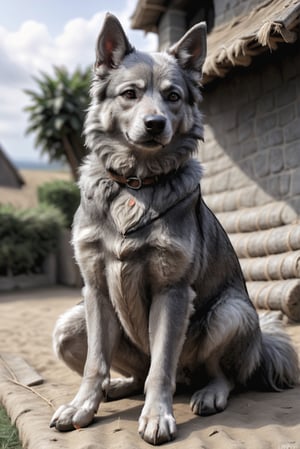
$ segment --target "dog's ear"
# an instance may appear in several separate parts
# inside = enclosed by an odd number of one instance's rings
[[[118,67],[125,55],[131,53],[134,49],[131,45],[118,19],[114,15],[107,13],[100,33],[97,41],[96,54],[96,59],[95,68],[104,65],[109,68],[114,68]]]
[[[195,25],[176,43],[167,51],[174,56],[175,56],[182,68],[189,70],[193,70],[197,71],[201,73],[202,68],[206,55],[206,25],[204,21]]]

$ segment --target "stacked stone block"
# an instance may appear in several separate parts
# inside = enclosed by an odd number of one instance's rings
[[[207,178],[203,182],[204,193],[211,194],[215,184],[215,190],[235,190],[257,183],[262,193],[256,204],[264,204],[270,198],[287,201],[299,214],[300,210],[300,70],[299,45],[295,45],[285,57],[283,53],[269,59],[267,64],[261,58],[254,68],[244,69],[232,74],[226,79],[217,82],[213,87],[205,85],[203,94],[204,98],[203,107],[206,124],[206,143],[200,150],[200,158],[205,162]]]

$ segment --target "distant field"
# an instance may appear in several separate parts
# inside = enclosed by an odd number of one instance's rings
[[[71,175],[67,172],[63,171],[35,170],[25,169],[20,171],[21,175],[25,181],[25,185],[20,189],[16,188],[0,187],[0,204],[10,204],[22,208],[28,208],[33,207],[37,205],[37,187],[42,184],[49,181],[61,179],[66,180],[72,180]]]
[[[19,170],[36,170],[57,171],[68,171],[68,167],[60,162],[55,161],[51,162],[40,161],[22,160],[12,160],[15,167]]]

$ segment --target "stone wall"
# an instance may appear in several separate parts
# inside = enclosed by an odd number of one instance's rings
[[[186,31],[186,14],[184,11],[176,9],[170,9],[164,13],[160,21],[158,29],[159,44],[159,48],[161,51],[164,50],[177,41],[181,38]]]
[[[263,204],[273,199],[288,202],[299,214],[300,210],[300,57],[300,45],[286,46],[272,56],[264,56],[258,59],[253,67],[232,72],[226,79],[218,81],[212,85],[205,86],[203,94],[203,109],[206,125],[206,143],[200,148],[200,156],[206,170],[203,182],[203,194],[208,195],[224,191],[232,191],[249,188],[257,184],[256,197],[251,199],[254,204]]]

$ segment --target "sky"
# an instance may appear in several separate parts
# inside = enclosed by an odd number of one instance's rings
[[[130,18],[135,8],[137,1],[133,0],[28,0],[0,0],[1,9],[0,22],[0,144],[12,161],[40,161],[46,158],[41,158],[39,150],[34,148],[34,135],[25,136],[25,131],[28,125],[28,116],[24,109],[30,102],[30,98],[24,93],[24,89],[31,89],[36,90],[36,85],[32,76],[39,76],[41,71],[51,74],[53,65],[67,67],[71,72],[78,67],[84,68],[94,63],[95,43],[107,10],[116,15],[121,22],[132,44],[141,50],[150,51],[155,51],[157,46],[157,36],[150,33],[146,35],[143,31],[130,30]]]

